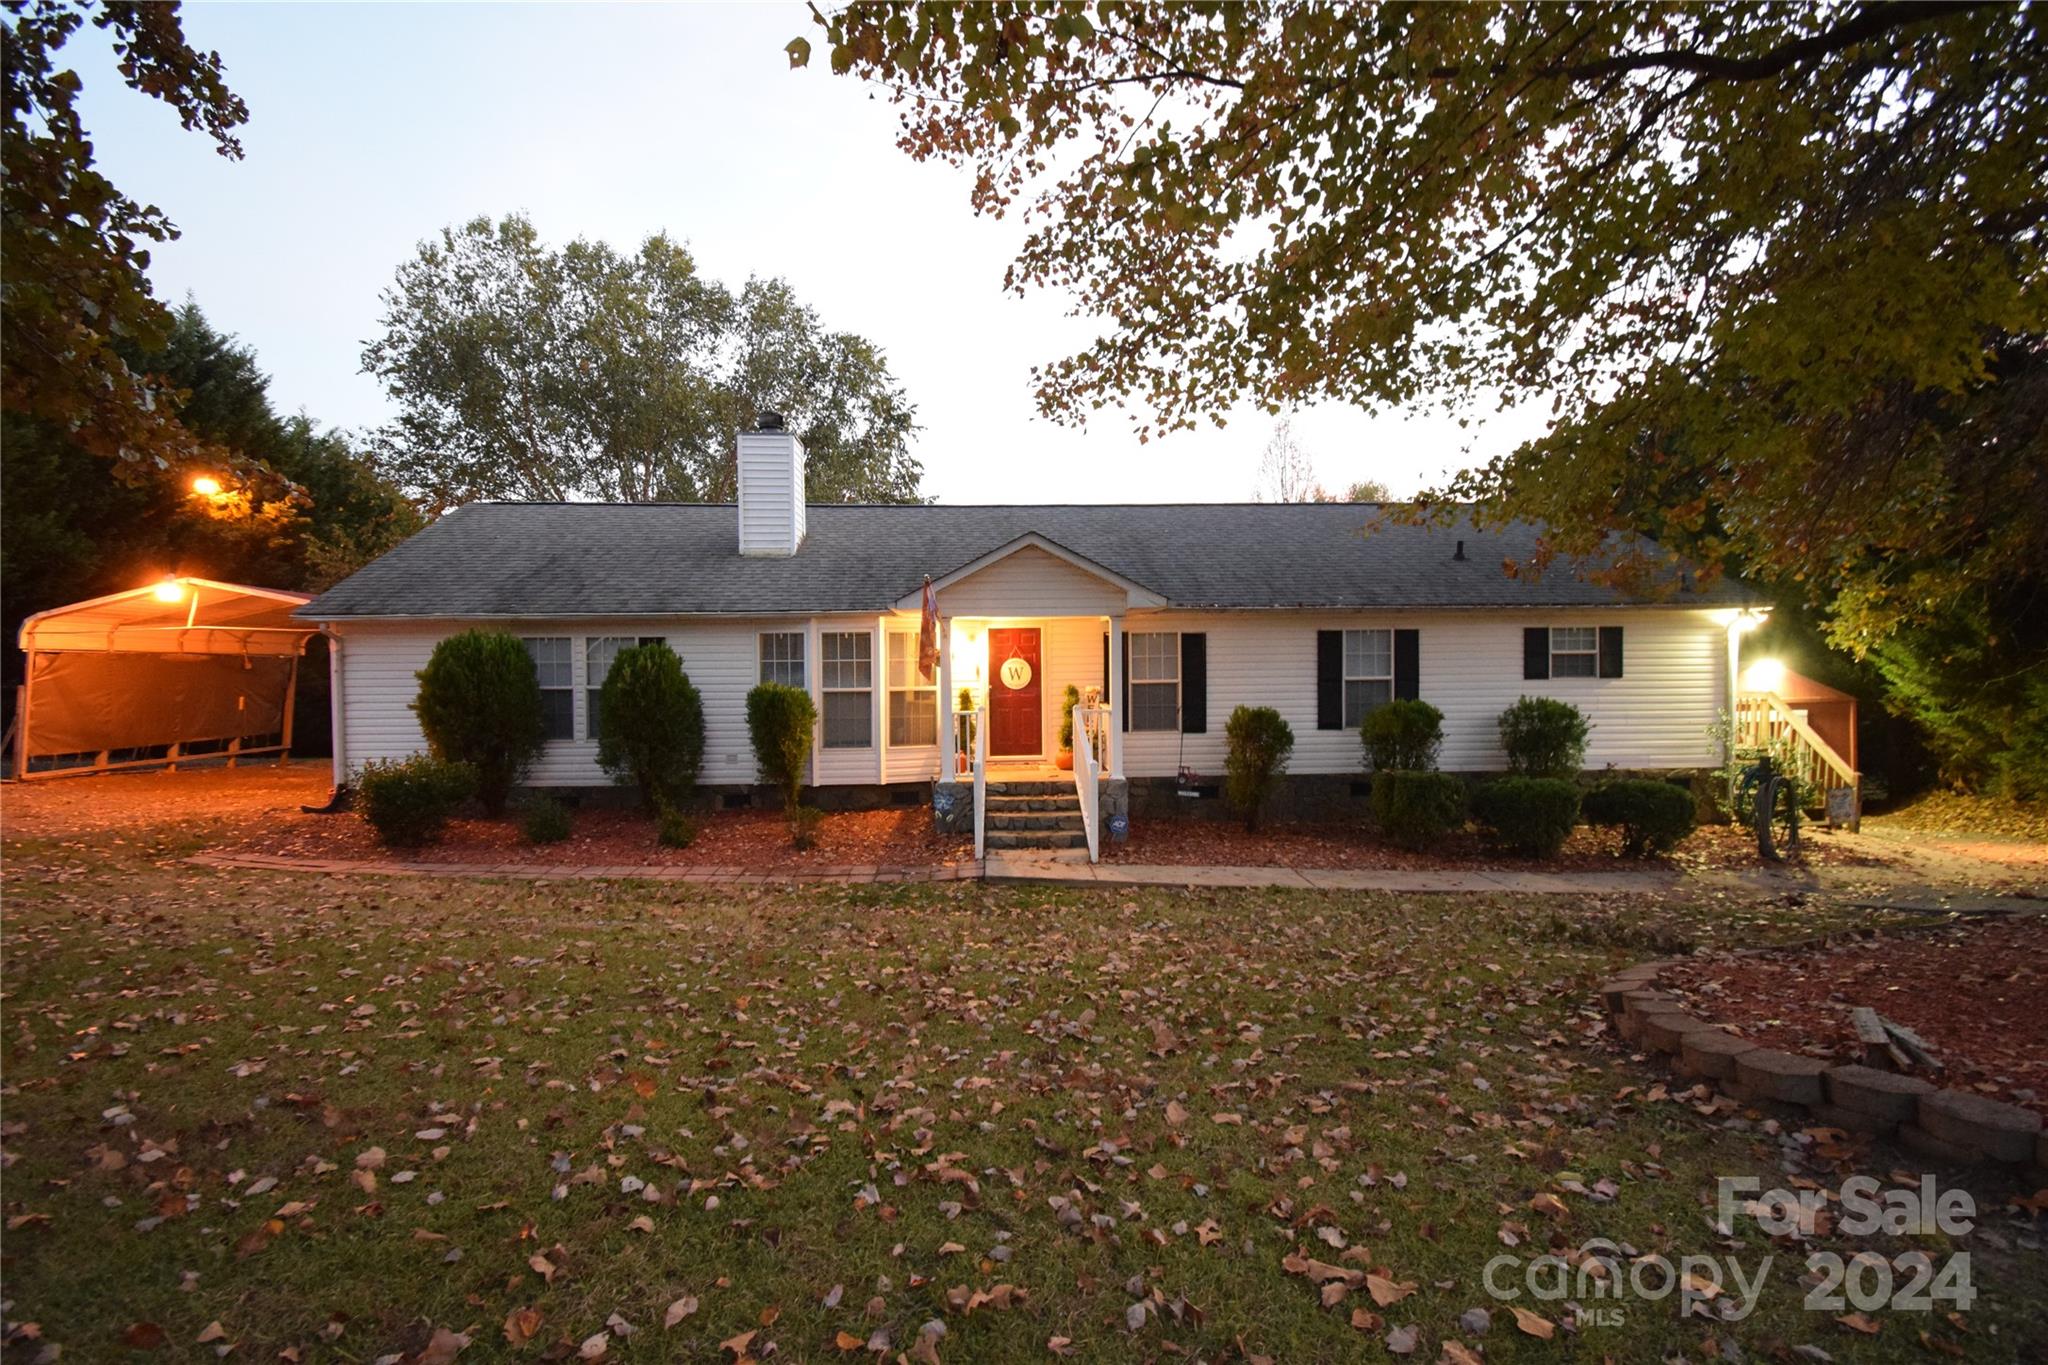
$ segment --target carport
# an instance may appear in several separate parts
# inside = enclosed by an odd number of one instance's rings
[[[23,622],[19,641],[28,661],[17,704],[13,772],[26,779],[165,765],[205,758],[235,763],[240,757],[289,754],[300,655],[314,629],[293,620],[290,613],[311,599],[303,594],[180,576],[153,585],[39,612]]]

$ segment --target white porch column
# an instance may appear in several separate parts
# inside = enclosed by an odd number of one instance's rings
[[[1109,778],[1120,779],[1124,778],[1124,710],[1123,617],[1114,615],[1108,618],[1109,705]]]
[[[940,782],[955,781],[956,760],[954,706],[952,621],[950,617],[941,616],[937,623],[939,643],[938,705],[940,760]]]

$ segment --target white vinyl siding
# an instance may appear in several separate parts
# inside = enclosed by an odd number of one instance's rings
[[[761,683],[778,683],[802,689],[807,689],[805,662],[805,634],[800,631],[762,632],[759,638],[759,673],[757,681]]]
[[[1402,613],[1394,624],[1419,631],[1419,693],[1446,714],[1441,764],[1447,771],[1502,771],[1497,724],[1500,711],[1521,695],[1558,697],[1582,707],[1591,723],[1587,767],[1662,770],[1714,766],[1719,754],[1707,731],[1726,702],[1727,636],[1710,611],[1679,608],[1625,608],[1582,612],[1500,610]],[[1206,631],[1208,635],[1208,734],[1133,730],[1123,735],[1126,771],[1132,777],[1172,777],[1183,762],[1202,775],[1223,773],[1225,718],[1236,705],[1273,705],[1291,725],[1297,743],[1288,770],[1296,774],[1362,774],[1363,752],[1356,729],[1317,730],[1316,631],[1388,629],[1388,612],[1136,612],[1125,621],[1140,632]],[[712,785],[752,783],[757,775],[745,724],[745,697],[760,677],[759,635],[791,630],[790,618],[618,619],[567,628],[538,622],[507,623],[514,634],[595,638],[666,634],[703,698],[707,737],[702,782]],[[410,705],[433,645],[472,622],[341,623],[346,762],[409,756],[426,748]],[[1538,625],[1627,628],[1628,666],[1626,677],[1523,680],[1522,630]],[[1043,620],[1045,752],[1054,750],[1061,690],[1070,682],[1084,689],[1102,683],[1104,623],[1097,617]],[[927,780],[936,774],[935,748],[907,749],[900,755],[878,746],[868,750],[819,750],[815,777],[820,784]],[[550,742],[527,779],[541,786],[605,786],[611,781],[596,764],[596,744],[586,740]],[[575,686],[577,732],[587,734],[584,687]],[[819,629],[847,630],[857,622],[841,615]],[[913,616],[888,622],[914,634]]]
[[[1180,716],[1180,667],[1179,634],[1174,632],[1132,633],[1129,645],[1130,677],[1130,731],[1178,731]]]
[[[937,692],[935,682],[926,682],[918,670],[917,662],[919,635],[914,631],[890,630],[888,634],[888,742],[891,747],[923,747],[937,744]]]
[[[1371,709],[1393,700],[1393,631],[1376,630],[1348,630],[1343,633],[1344,684],[1343,719],[1346,730],[1356,730]]]
[[[823,744],[828,749],[866,749],[873,744],[873,687],[872,634],[865,632],[829,632],[821,635],[821,681],[823,692]]]
[[[1026,545],[937,592],[940,616],[962,618],[981,617],[1026,618],[1042,613],[1106,616],[1123,612],[1128,598],[1126,591],[1092,573],[1034,545]]]
[[[545,738],[550,741],[569,740],[575,737],[575,707],[571,656],[572,638],[563,637],[524,637],[523,642],[534,664],[541,695]]]
[[[1498,773],[1506,768],[1497,728],[1500,712],[1522,695],[1559,697],[1580,707],[1591,723],[1586,769],[1675,770],[1711,767],[1719,762],[1718,748],[1708,732],[1726,701],[1727,641],[1725,630],[1707,610],[1653,607],[1577,612],[1509,610],[1402,613],[1395,625],[1419,630],[1419,696],[1444,712],[1443,770]],[[1386,628],[1388,613],[1249,612],[1133,614],[1126,623],[1141,631],[1167,620],[1183,630],[1208,632],[1208,734],[1129,731],[1124,737],[1126,775],[1133,777],[1172,777],[1182,765],[1219,778],[1224,770],[1223,718],[1239,705],[1276,707],[1290,724],[1296,741],[1289,774],[1363,774],[1363,750],[1356,727],[1317,729],[1316,631]],[[1527,625],[1625,626],[1629,663],[1625,677],[1523,680],[1522,633]]]
[[[1551,676],[1556,679],[1579,678],[1593,678],[1598,676],[1598,628],[1594,626],[1566,626],[1549,628],[1550,666]]]

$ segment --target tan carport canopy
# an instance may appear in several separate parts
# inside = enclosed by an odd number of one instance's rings
[[[24,621],[19,638],[28,666],[17,709],[14,774],[27,778],[169,763],[200,757],[288,753],[299,660],[307,639],[318,630],[291,618],[308,595],[187,577],[40,612]]]

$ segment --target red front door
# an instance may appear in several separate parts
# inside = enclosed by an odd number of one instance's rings
[[[992,628],[989,632],[989,698],[990,722],[988,751],[991,756],[1038,756],[1042,751],[1040,631],[1035,628]]]

